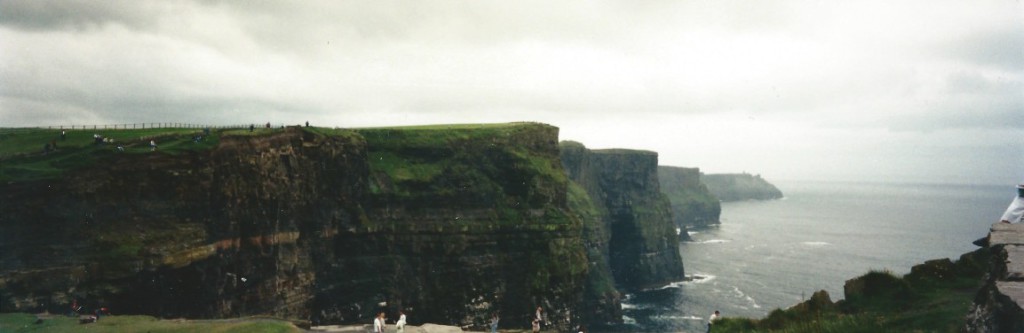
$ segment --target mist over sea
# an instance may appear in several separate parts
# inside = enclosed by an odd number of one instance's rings
[[[775,308],[787,308],[802,301],[818,290],[827,290],[834,301],[843,298],[843,281],[862,275],[870,270],[888,270],[899,275],[908,273],[912,266],[933,259],[958,257],[977,248],[970,242],[987,234],[989,226],[998,219],[1015,194],[1014,184],[1000,185],[964,185],[796,182],[774,182],[786,196],[782,200],[723,203],[720,227],[691,231],[694,242],[679,243],[687,275],[696,279],[629,295],[623,305],[627,325],[603,328],[599,330],[646,332],[704,332],[706,319],[715,310],[721,310],[723,315],[762,318]]]

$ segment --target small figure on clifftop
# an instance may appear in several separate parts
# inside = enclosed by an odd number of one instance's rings
[[[79,311],[81,308],[78,304],[77,299],[73,299],[73,300],[70,307],[71,311],[70,310],[69,316],[77,316]]]
[[[1024,213],[1024,184],[1019,184],[1021,185],[1017,185],[1017,195],[1011,202],[1009,206],[1003,215],[1000,221],[1002,223],[1015,223],[1019,222],[1021,218]]]
[[[255,127],[254,128],[254,124],[251,124],[249,128],[249,131],[252,132],[253,132]]]
[[[155,151],[157,148],[157,143],[156,145],[155,140],[151,140],[150,143],[151,151]]]
[[[712,332],[712,327],[714,323],[714,321],[718,320],[720,317],[720,313],[717,309],[709,318],[707,324],[708,328],[707,331],[708,333]]]
[[[375,319],[374,320],[374,325],[373,332],[376,333],[383,333],[384,329],[384,312],[379,312]]]
[[[404,332],[404,328],[406,324],[406,316],[404,312],[405,311],[399,310],[399,318],[397,322],[396,321],[396,326],[397,332]]]

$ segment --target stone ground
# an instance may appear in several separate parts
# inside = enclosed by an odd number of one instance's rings
[[[451,333],[474,332],[486,333],[483,331],[465,331],[458,327],[432,324],[426,324],[419,326],[413,326],[409,325],[405,326],[404,333]],[[311,328],[308,332],[356,333],[372,333],[372,325],[328,325],[326,326],[316,326]],[[384,333],[397,333],[397,328],[393,325],[387,325]],[[503,329],[498,332],[507,333],[517,333],[528,332],[531,330],[505,330]],[[545,333],[551,333],[547,331],[541,331]]]
[[[990,230],[989,239],[989,246],[993,247],[1002,245],[1006,255],[1005,264],[1005,274],[999,277],[996,283],[997,288],[1001,294],[1006,296],[1016,303],[1019,307],[1024,308],[1024,223],[1016,223],[1012,224],[1004,223],[995,223]]]

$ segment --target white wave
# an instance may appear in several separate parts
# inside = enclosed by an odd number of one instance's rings
[[[715,279],[717,277],[714,275],[698,273],[697,274],[693,274],[687,277],[689,278],[691,283],[698,284],[703,284],[711,281]]]
[[[758,304],[757,304],[756,300],[742,292],[739,288],[734,286],[733,289],[734,293],[736,293],[738,297],[745,299],[750,305],[752,307],[756,309],[760,309],[762,307]]]
[[[717,244],[722,243],[731,242],[731,240],[717,239],[710,239],[712,240],[707,240],[698,242],[696,243],[703,244]]]
[[[686,280],[672,282],[666,285],[660,287],[654,288],[645,289],[645,291],[658,290],[662,290],[672,288],[680,288],[685,285],[696,284],[701,284],[709,282],[716,277],[712,275],[693,274],[686,276]]]
[[[830,243],[822,241],[809,241],[805,242],[802,242],[801,244],[809,246],[827,246],[831,245]]]
[[[679,281],[675,282],[672,282],[664,286],[658,288],[650,289],[653,290],[662,290],[672,288],[679,288],[683,285],[690,282],[691,281]]]
[[[625,315],[622,316],[623,322],[624,324],[635,325],[637,323],[635,319]]]
[[[700,232],[694,231],[687,231],[688,235],[691,236],[695,235],[700,234]]]
[[[620,302],[620,308],[623,310],[634,310],[639,308],[637,305],[623,302]]]
[[[696,316],[688,315],[681,315],[683,316],[675,315],[657,315],[659,316],[655,316],[652,318],[658,319],[681,320],[701,321],[705,319]]]

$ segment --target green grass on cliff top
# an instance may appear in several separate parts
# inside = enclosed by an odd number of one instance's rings
[[[371,169],[386,173],[395,181],[427,182],[439,175],[455,160],[462,158],[478,158],[482,156],[460,156],[460,149],[471,146],[482,147],[488,142],[497,143],[508,143],[507,139],[537,126],[548,126],[537,123],[502,123],[498,124],[461,124],[391,127],[365,128],[352,129],[367,139]],[[547,174],[558,174],[546,161],[535,158],[527,150],[512,146],[506,145],[506,151],[526,166]],[[460,144],[473,141],[472,145]]]
[[[160,320],[152,317],[132,315],[126,316],[107,316],[95,323],[79,324],[77,317],[57,316],[45,316],[42,323],[36,324],[36,315],[20,313],[1,313],[0,318],[0,332],[9,333],[50,332],[60,333],[65,332],[119,332],[128,333],[141,332],[164,333],[202,332],[223,333],[281,333],[302,332],[304,331],[285,321],[271,319],[251,318],[201,321],[181,320]]]
[[[511,136],[516,133],[534,126],[543,125],[538,123],[501,123],[497,124],[458,124],[391,127],[358,128],[353,130],[364,136],[371,145],[370,149],[379,148],[392,148],[396,147],[409,148],[444,147],[454,141],[476,139],[488,139],[493,140]]]
[[[888,272],[871,272],[857,279],[879,278],[890,281],[887,287],[874,287],[875,291],[837,302],[834,306],[823,309],[812,310],[801,304],[786,310],[777,309],[761,320],[741,318],[724,318],[714,328],[715,332],[833,333],[918,332],[960,332],[966,323],[966,317],[975,296],[982,283],[982,277],[986,271],[984,253],[976,251],[966,263],[962,257],[955,270],[936,275],[927,273],[914,277],[912,273],[902,277],[897,277]],[[897,287],[905,286],[906,290]]]
[[[0,182],[35,180],[58,177],[65,171],[96,164],[100,159],[118,154],[141,154],[152,153],[149,145],[150,139],[158,144],[158,153],[167,154],[178,154],[188,151],[208,150],[219,143],[219,131],[213,130],[210,135],[199,142],[193,142],[193,137],[203,133],[202,129],[170,128],[124,129],[66,130],[66,137],[62,140],[58,129],[21,128],[0,128]],[[96,144],[93,138],[94,134],[113,139],[115,143]],[[44,154],[44,144],[56,143],[57,148]],[[123,152],[116,149],[119,144],[125,148]]]
[[[94,165],[101,159],[118,154],[139,154],[150,153],[149,140],[155,140],[158,145],[158,153],[175,155],[188,151],[207,150],[217,146],[221,135],[244,136],[257,136],[280,132],[281,128],[259,128],[251,132],[248,128],[234,129],[215,129],[199,143],[192,141],[193,136],[203,133],[202,129],[188,128],[104,129],[81,129],[67,130],[65,140],[60,137],[61,129],[25,128],[0,128],[0,182],[28,181],[58,177],[66,171]],[[499,124],[466,124],[365,128],[352,130],[309,127],[303,129],[320,135],[339,136],[363,135],[373,140],[375,147],[399,148],[438,147],[454,140],[462,140],[506,137],[535,123],[503,123]],[[437,173],[435,166],[419,165],[398,173],[400,177],[416,178],[429,177]],[[114,139],[114,143],[97,145],[92,138],[94,134]],[[44,144],[55,143],[58,148],[44,154]],[[124,153],[117,150],[118,144],[125,148]]]

